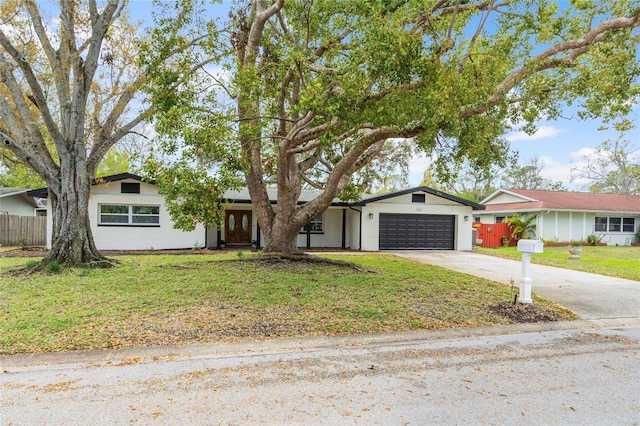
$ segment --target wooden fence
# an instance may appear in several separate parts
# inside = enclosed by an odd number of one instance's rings
[[[482,240],[482,248],[496,248],[502,246],[502,238],[507,237],[509,241],[509,246],[517,244],[516,240],[511,238],[511,226],[507,223],[475,223],[473,227],[477,229],[477,234],[476,238]]]
[[[46,216],[14,216],[0,215],[0,245],[9,246],[46,246]]]

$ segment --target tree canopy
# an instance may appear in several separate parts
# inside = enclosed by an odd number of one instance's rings
[[[567,8],[546,0],[496,1],[352,0],[253,0],[239,3],[225,19],[206,21],[196,2],[184,1],[182,11],[171,10],[159,18],[146,59],[152,67],[150,94],[159,112],[156,123],[161,132],[169,137],[168,153],[185,155],[180,167],[196,164],[210,171],[208,177],[238,177],[239,170],[248,188],[265,238],[265,251],[296,251],[295,239],[300,228],[327,208],[335,197],[352,198],[359,196],[352,177],[379,155],[390,138],[411,138],[417,150],[436,155],[439,175],[446,176],[452,165],[471,158],[480,168],[504,164],[509,145],[502,137],[509,122],[529,122],[528,131],[542,114],[556,119],[566,104],[578,104],[583,117],[598,116],[613,120],[630,109],[629,100],[638,96],[637,28],[640,23],[639,2],[572,0]],[[318,179],[323,190],[313,201],[297,204],[302,186]],[[269,201],[266,189],[269,183],[278,188],[277,210]],[[161,164],[153,163],[158,174],[164,172]],[[194,220],[208,220],[195,212]],[[205,180],[204,185],[220,188]]]

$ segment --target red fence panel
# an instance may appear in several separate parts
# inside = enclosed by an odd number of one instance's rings
[[[477,239],[483,240],[481,246],[484,248],[496,248],[502,246],[502,238],[507,237],[510,241],[509,245],[516,245],[515,240],[511,238],[511,226],[507,223],[477,223],[477,222],[472,225],[477,229]]]

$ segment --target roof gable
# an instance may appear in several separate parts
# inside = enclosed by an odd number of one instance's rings
[[[351,203],[351,205],[362,206],[375,202],[404,195],[418,192],[422,192],[452,201],[464,205],[469,206],[477,210],[483,210],[485,206],[474,202],[424,186],[415,187],[407,189],[384,194],[370,197],[363,199],[362,201]]]
[[[493,201],[495,203],[499,203],[501,198],[505,198],[509,200],[516,199],[520,201],[536,201],[535,199],[531,198],[520,193],[515,190],[503,189],[502,188],[497,190],[479,203],[482,204],[489,204]]]

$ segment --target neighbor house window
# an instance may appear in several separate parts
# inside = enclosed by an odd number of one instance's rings
[[[623,218],[622,227],[622,232],[634,233],[635,229],[635,218]]]
[[[495,216],[495,223],[502,223],[504,221],[505,217],[506,216]]]
[[[324,231],[323,220],[323,216],[322,215],[313,219],[307,226],[303,227],[300,231],[300,233],[305,233],[308,231],[307,230],[312,233],[323,233]]]
[[[99,225],[111,225],[134,226],[159,226],[159,206],[127,205],[113,205],[103,204],[99,206]]]
[[[595,225],[594,230],[597,232],[620,232],[633,233],[635,229],[635,218],[631,217],[621,218],[623,217],[595,217]]]
[[[620,232],[621,230],[621,224],[622,218],[617,217],[615,218],[609,218],[609,227],[608,231],[611,232]]]

